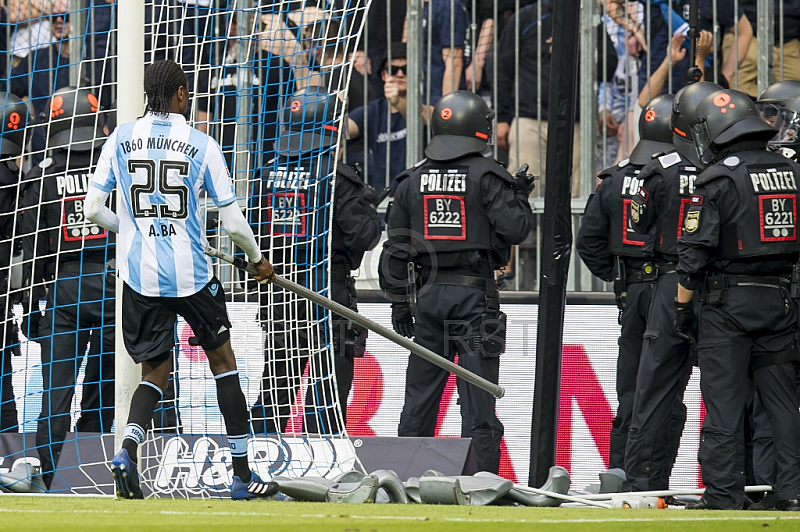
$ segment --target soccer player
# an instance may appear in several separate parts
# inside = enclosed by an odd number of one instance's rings
[[[220,218],[234,242],[244,250],[257,269],[256,282],[272,282],[274,269],[262,254],[250,228],[239,209],[220,146],[212,138],[188,125],[189,93],[187,76],[175,62],[167,60],[153,63],[145,72],[144,83],[148,103],[142,119],[119,126],[105,143],[86,200],[86,215],[92,222],[118,233],[118,273],[124,282],[122,324],[125,345],[133,360],[142,364],[143,379],[133,395],[121,451],[110,461],[118,498],[143,498],[138,477],[136,460],[138,446],[143,443],[156,403],[160,400],[172,368],[170,351],[174,346],[174,328],[178,313],[186,319],[207,355],[215,380],[220,410],[225,421],[233,467],[232,499],[250,499],[276,494],[277,484],[263,481],[249,467],[247,456],[248,414],[230,341],[231,324],[226,313],[224,292],[204,251],[207,244],[199,197],[202,188],[219,209]],[[118,216],[106,206],[107,198],[117,184],[122,205]]]

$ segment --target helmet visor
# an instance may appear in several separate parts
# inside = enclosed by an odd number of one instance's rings
[[[698,157],[702,164],[707,166],[713,163],[713,155],[711,151],[711,137],[706,118],[703,117],[692,124],[692,131],[693,139]]]
[[[771,125],[775,125],[778,116],[781,110],[781,106],[777,104],[773,103],[757,103],[756,106],[759,112],[761,119]]]
[[[781,109],[774,126],[778,129],[778,133],[771,143],[776,144],[797,144],[800,140],[800,114],[794,110],[788,109]]]

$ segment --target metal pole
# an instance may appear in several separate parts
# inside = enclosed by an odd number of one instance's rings
[[[550,467],[555,465],[562,339],[567,280],[572,240],[570,190],[572,167],[574,120],[577,100],[579,30],[580,26],[580,0],[561,0],[553,5],[553,38],[548,117],[548,140],[543,241],[540,276],[540,300],[537,329],[537,345],[528,485],[541,486],[547,479]]]
[[[597,93],[595,81],[597,77],[595,56],[597,51],[596,15],[597,7],[596,2],[587,2],[581,13],[580,58],[580,108],[583,119],[579,122],[580,132],[580,150],[582,155],[580,161],[579,175],[580,191],[581,197],[587,197],[592,193],[594,186],[594,176],[596,136],[596,122],[590,118],[597,116]],[[606,138],[603,138],[603,167],[607,166],[605,158]],[[606,63],[605,54],[603,54],[602,63],[604,69],[602,77],[605,78]],[[607,83],[613,83],[613,79],[609,80],[603,79]],[[603,41],[605,49],[606,38]]]
[[[757,21],[757,53],[758,57],[757,72],[757,91],[760,96],[771,83],[772,78],[769,67],[772,62],[774,39],[772,11],[773,0],[758,0],[757,7],[758,20]]]
[[[247,198],[249,194],[248,186],[249,180],[250,155],[249,142],[252,124],[252,118],[251,114],[253,94],[253,64],[252,59],[258,51],[253,49],[255,41],[249,38],[243,38],[255,33],[254,29],[256,24],[253,0],[243,0],[239,17],[238,32],[242,38],[238,39],[237,70],[237,84],[236,99],[237,119],[232,174],[234,181],[235,192],[238,198]],[[197,35],[197,39],[201,42],[206,36]],[[223,57],[223,63],[227,60]]]
[[[275,274],[273,284],[278,287],[291,292],[331,311],[370,330],[407,349],[414,354],[472,384],[498,398],[502,398],[505,392],[504,388],[485,379],[436,354],[408,338],[402,336],[393,331],[388,329],[348,308],[316,292]],[[241,257],[234,257],[209,246],[204,250],[207,255],[223,260],[252,275],[257,273],[254,266]]]
[[[125,45],[117,47],[119,51],[118,62],[125,67],[119,69],[117,114],[119,125],[133,121],[141,114],[144,107],[143,79],[144,75],[144,32],[145,22],[143,2],[129,0],[118,2],[119,21],[124,21],[117,30],[119,41]],[[123,342],[122,319],[122,282],[118,280],[116,284],[115,322],[115,448],[121,448],[124,427],[127,421],[131,398],[140,380],[140,370],[128,355]],[[121,209],[121,195],[117,194],[117,211]]]
[[[422,9],[423,0],[408,0],[407,21],[407,58],[408,70],[407,74],[408,80],[407,105],[407,143],[406,166],[411,167],[422,157],[422,124],[421,113],[417,112],[422,106],[422,102],[420,89],[422,82]]]
[[[69,12],[69,52],[70,56],[69,61],[69,73],[70,85],[77,87],[81,85],[80,75],[80,71],[83,58],[83,50],[85,42],[85,20],[86,12],[84,9],[86,2],[82,0],[71,5],[77,8]]]

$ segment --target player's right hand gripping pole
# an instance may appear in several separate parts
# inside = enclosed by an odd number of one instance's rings
[[[309,300],[380,335],[409,350],[416,355],[454,374],[458,377],[499,398],[503,397],[505,392],[504,388],[485,379],[457,365],[391,330],[386,328],[348,308],[343,306],[328,298],[279,276],[274,275],[274,284]],[[240,257],[234,257],[208,246],[205,250],[206,255],[218,258],[252,275],[256,275],[257,271],[252,264]]]

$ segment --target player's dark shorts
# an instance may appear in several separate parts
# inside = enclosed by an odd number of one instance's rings
[[[144,296],[136,292],[125,283],[123,287],[123,315],[122,324],[125,347],[135,362],[166,360],[175,344],[175,325],[179,313],[191,327],[200,346],[207,350],[219,348],[229,340],[231,324],[228,318],[224,292],[218,279],[215,277],[200,291],[188,297],[154,297]]]

